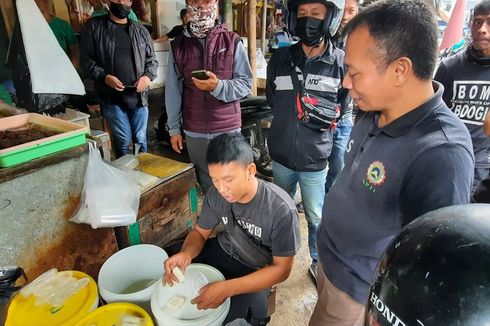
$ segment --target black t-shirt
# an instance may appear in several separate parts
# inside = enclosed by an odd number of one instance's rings
[[[129,33],[129,24],[119,24],[113,23],[116,25],[115,38],[114,67],[114,75],[125,85],[134,85],[137,79],[132,44]],[[139,105],[139,97],[135,89],[127,89],[122,92],[114,91],[114,94],[112,98],[114,103],[126,109],[133,109]]]
[[[184,30],[184,26],[182,25],[176,25],[178,26],[174,26],[170,32],[166,34],[168,37],[172,39],[182,34]]]
[[[210,189],[203,203],[201,214],[197,222],[199,226],[207,230],[215,228],[219,223],[224,224],[228,223],[228,219],[232,217],[232,210],[237,223],[243,227],[248,233],[263,245],[271,250],[272,256],[294,256],[300,246],[300,238],[299,221],[296,208],[293,201],[286,192],[276,185],[259,179],[257,194],[249,203],[245,204],[235,203],[231,204],[226,201],[214,187]],[[222,232],[218,234],[218,241],[225,252],[229,253],[232,249],[227,232]],[[242,263],[247,264],[245,261],[239,258]],[[239,256],[235,251],[234,256]]]
[[[443,61],[440,65],[434,79],[442,83],[444,87],[444,93],[443,98],[448,106],[465,124],[471,134],[475,159],[475,164],[476,168],[490,168],[490,138],[484,133],[483,124],[486,115],[490,109],[490,65],[482,65],[470,60],[468,50],[455,55]]]

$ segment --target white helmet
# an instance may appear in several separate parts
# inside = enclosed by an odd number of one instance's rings
[[[323,30],[328,37],[328,38],[333,37],[336,33],[340,25],[342,18],[345,4],[345,0],[289,0],[287,6],[288,4],[288,24],[289,30],[292,35],[296,35],[296,27],[298,6],[302,4],[313,3],[321,3],[325,5],[328,9],[324,22]]]

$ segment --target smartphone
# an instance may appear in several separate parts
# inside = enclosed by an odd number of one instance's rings
[[[124,89],[127,90],[135,90],[136,88],[136,86],[134,85],[124,85]]]
[[[209,79],[209,77],[206,73],[206,70],[196,70],[191,72],[192,76],[193,77],[200,80],[205,80]]]

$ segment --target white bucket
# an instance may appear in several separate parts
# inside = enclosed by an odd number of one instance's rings
[[[190,303],[194,296],[189,288],[192,288],[192,279],[194,273],[199,272],[203,274],[209,282],[214,282],[224,280],[224,276],[218,270],[211,266],[203,264],[190,264],[184,273],[185,279],[184,283],[175,285],[169,288],[163,286],[162,282],[158,282],[155,288],[151,301],[151,306],[152,312],[159,326],[210,326],[221,325],[226,318],[230,308],[230,298],[226,299],[224,303],[215,309],[201,310],[197,310],[196,306]],[[182,311],[169,311],[166,307],[166,303],[169,297],[176,294],[185,297],[186,301],[182,307]]]
[[[107,303],[116,302],[129,302],[139,305],[150,313],[150,302],[152,294],[157,283],[161,278],[164,272],[164,268],[163,263],[168,257],[167,253],[161,248],[157,246],[148,244],[141,244],[132,246],[119,251],[110,257],[102,266],[99,273],[98,280],[99,292],[101,296]]]

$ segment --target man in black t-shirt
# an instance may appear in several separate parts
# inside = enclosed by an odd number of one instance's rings
[[[180,12],[180,18],[182,22],[182,24],[181,25],[177,25],[172,28],[171,31],[166,34],[155,41],[156,42],[160,42],[167,41],[176,37],[177,36],[182,34],[186,25],[187,25],[188,20],[187,15],[187,10],[183,8]]]
[[[141,152],[147,151],[148,93],[150,81],[156,78],[158,64],[153,48],[153,43],[147,29],[127,18],[131,10],[131,0],[110,0],[109,15],[94,17],[88,21],[82,34],[81,47],[81,61],[83,69],[93,79],[101,101],[102,114],[107,121],[111,130],[116,158],[129,153],[129,148],[132,142],[141,144]]]
[[[443,99],[451,110],[464,122],[471,135],[475,160],[475,174],[473,186],[474,191],[479,183],[489,175],[490,169],[490,139],[485,130],[485,121],[490,109],[490,0],[481,0],[475,5],[471,25],[472,42],[467,49],[443,61],[440,65],[434,79],[442,83],[444,87]]]
[[[253,317],[262,320],[267,318],[266,310],[268,289],[288,278],[293,264],[293,258],[299,248],[300,242],[299,221],[294,203],[287,193],[276,185],[256,178],[256,167],[254,163],[252,150],[241,134],[220,134],[210,142],[207,152],[207,159],[210,175],[214,186],[208,192],[203,204],[201,214],[194,228],[187,236],[180,252],[165,261],[165,282],[171,284],[177,280],[172,271],[177,266],[183,271],[192,261],[210,264],[222,272],[226,280],[209,284],[201,289],[199,295],[191,301],[200,309],[216,308],[231,296],[231,308],[227,319],[244,318],[249,307],[252,311]],[[218,226],[223,227],[225,231],[218,233],[217,238],[209,238],[213,231]]]

